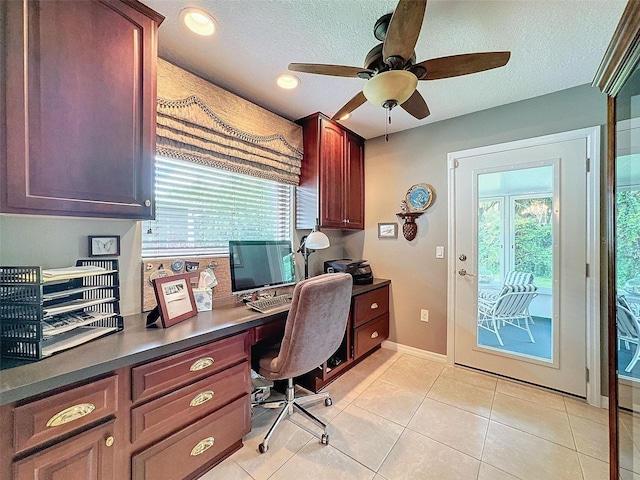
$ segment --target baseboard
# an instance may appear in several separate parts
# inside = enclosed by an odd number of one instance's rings
[[[381,343],[382,348],[384,348],[400,352],[401,353],[405,353],[432,361],[440,363],[446,363],[447,359],[446,355],[439,354],[432,352],[401,344],[386,340]]]

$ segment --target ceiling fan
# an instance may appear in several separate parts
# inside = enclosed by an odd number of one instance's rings
[[[356,77],[368,80],[363,89],[333,115],[332,120],[340,120],[369,100],[373,104],[384,107],[388,113],[398,105],[417,119],[424,119],[431,113],[422,95],[416,89],[419,80],[435,80],[470,74],[504,66],[510,58],[510,51],[463,54],[432,59],[417,63],[414,50],[422,25],[425,13],[427,0],[400,0],[393,13],[382,16],[374,25],[374,37],[383,43],[376,45],[366,56],[363,68],[338,65],[291,63],[288,67],[291,71],[341,77]]]

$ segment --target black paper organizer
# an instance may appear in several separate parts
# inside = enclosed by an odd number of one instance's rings
[[[104,271],[95,273],[73,274],[64,277],[44,278],[42,268],[38,266],[0,266],[0,355],[5,358],[13,358],[27,360],[38,360],[102,336],[122,330],[124,325],[119,306],[120,295],[118,259],[105,260],[78,260],[75,267],[88,266],[103,267]]]

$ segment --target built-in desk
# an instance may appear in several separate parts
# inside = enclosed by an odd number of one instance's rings
[[[214,306],[214,310],[201,313],[169,328],[146,328],[146,314],[128,315],[122,332],[96,340],[37,362],[31,363],[2,359],[0,377],[0,479],[41,478],[64,463],[73,474],[67,479],[154,478],[161,471],[163,480],[195,478],[242,446],[242,438],[250,429],[249,395],[250,391],[249,369],[251,345],[282,328],[287,314],[287,306],[267,315],[253,311],[241,303]],[[372,285],[354,286],[351,314],[343,346],[347,357],[331,378],[324,364],[314,388],[331,380],[360,356],[377,346],[388,334],[388,280],[376,279]],[[381,314],[363,321],[355,318],[357,308],[367,308]],[[100,459],[98,478],[87,474],[96,471],[93,462]],[[385,301],[367,306],[370,295]],[[366,337],[373,327],[376,333]]]

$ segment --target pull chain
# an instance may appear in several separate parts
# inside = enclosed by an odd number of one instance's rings
[[[391,110],[389,108],[385,108],[386,112],[387,122],[385,122],[385,141],[388,142],[388,125],[392,124],[391,123],[391,118],[390,114]]]

